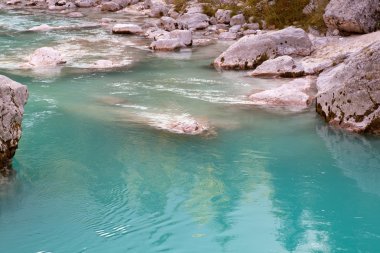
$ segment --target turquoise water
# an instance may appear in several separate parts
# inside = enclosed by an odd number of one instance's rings
[[[69,66],[53,73],[15,70],[21,51],[24,56],[41,46],[59,44],[61,40],[73,36],[112,36],[103,30],[91,30],[73,33],[56,32],[33,34],[11,30],[17,24],[24,24],[25,30],[29,21],[41,22],[42,16],[16,13],[0,13],[1,30],[7,23],[8,31],[0,33],[0,62],[4,63],[0,73],[28,85],[30,93],[23,123],[23,136],[14,161],[17,176],[11,183],[0,186],[0,252],[14,253],[35,252],[143,252],[178,252],[380,252],[380,138],[350,134],[328,128],[312,110],[298,113],[252,107],[247,103],[246,95],[254,90],[279,85],[272,81],[247,78],[243,73],[219,73],[209,67],[209,63],[226,45],[220,45],[174,54],[154,54],[144,49],[142,38],[121,37],[126,55],[134,62],[126,68],[103,72],[84,69],[73,61]],[[216,133],[208,136],[180,136],[156,129],[147,123],[153,116],[185,114],[209,121]],[[49,17],[49,21],[59,24],[78,21]],[[118,105],[109,104],[110,97],[123,101]],[[96,50],[100,58],[108,56]],[[89,57],[84,56],[78,60],[88,61]]]

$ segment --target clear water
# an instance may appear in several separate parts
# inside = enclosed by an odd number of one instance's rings
[[[129,67],[113,71],[95,72],[80,68],[78,61],[89,61],[86,56],[75,58],[68,67],[53,73],[15,70],[16,63],[35,48],[67,42],[70,37],[97,36],[112,37],[100,29],[72,33],[56,32],[37,34],[21,32],[31,26],[29,22],[43,23],[43,16],[14,13],[0,13],[0,60],[3,64],[0,73],[28,85],[30,95],[23,123],[23,137],[14,161],[17,176],[13,182],[0,187],[0,252],[13,253],[38,252],[70,253],[79,252],[172,252],[177,253],[216,252],[380,252],[380,139],[369,136],[359,136],[334,130],[326,126],[313,111],[294,113],[256,108],[247,104],[246,97],[252,90],[279,85],[270,81],[246,78],[243,73],[218,73],[208,65],[224,46],[216,46],[175,54],[153,54],[143,48],[144,40],[131,37],[116,37],[124,41],[126,56],[134,61]],[[181,114],[187,113],[199,118],[207,119],[215,127],[216,135],[204,137],[175,135],[146,126],[147,115]],[[59,24],[78,21],[48,17],[49,21]],[[118,106],[108,104],[109,97],[118,97],[123,103]],[[106,57],[99,48],[97,58]]]

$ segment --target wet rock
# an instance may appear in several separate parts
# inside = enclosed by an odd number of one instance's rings
[[[42,24],[42,25],[30,28],[29,31],[33,31],[40,32],[49,31],[54,29],[55,28],[51,26],[46,24]]]
[[[365,132],[369,133],[380,134],[380,42],[376,42],[352,55],[342,63],[330,70],[325,70],[317,80],[318,95],[317,98],[317,112],[330,124],[354,132]]]
[[[107,68],[111,68],[115,66],[115,64],[110,60],[98,60],[91,66],[94,68],[100,68],[102,69]]]
[[[144,117],[144,121],[146,121],[148,125],[157,129],[166,131],[177,134],[194,135],[200,135],[207,134],[211,132],[211,128],[207,122],[203,122],[194,118],[188,114],[174,115],[166,114],[144,113],[140,116]]]
[[[152,50],[159,51],[172,51],[180,49],[183,45],[178,39],[174,39],[172,38],[170,39],[160,39],[151,43],[150,47]]]
[[[139,34],[143,33],[143,32],[142,28],[138,25],[134,24],[115,24],[112,29],[112,32],[116,34]]]
[[[214,64],[215,68],[230,69],[254,69],[263,62],[269,59],[273,59],[277,56],[286,55],[298,55],[305,56],[310,54],[312,50],[312,44],[306,33],[301,28],[288,27],[288,28],[274,32],[257,35],[248,35],[242,38],[232,45],[224,52],[219,57],[215,59]]]
[[[60,52],[50,47],[41,47],[43,48],[36,49],[33,54],[29,57],[29,62],[28,62],[31,67],[39,67],[50,66],[54,66],[66,63]]]
[[[295,61],[292,57],[288,56],[281,56],[274,59],[268,60],[263,63],[259,66],[253,71],[249,73],[250,76],[263,77],[282,77],[291,78],[300,77],[304,75],[304,71],[303,66]]]
[[[121,7],[119,4],[112,1],[108,2],[106,2],[102,4],[101,9],[103,11],[115,12],[121,9],[122,9],[122,5]]]
[[[273,107],[285,107],[292,110],[300,110],[308,108],[311,105],[314,98],[312,90],[315,82],[314,78],[310,77],[300,78],[296,79],[277,88],[256,93],[249,96],[249,99],[256,105],[266,106]]]
[[[179,22],[185,27],[189,29],[198,30],[207,28],[209,25],[209,19],[207,15],[201,13],[197,13],[191,14],[186,13],[182,15],[176,20]]]
[[[246,20],[245,22],[245,18],[243,14],[239,14],[237,15],[236,15],[232,17],[231,16],[230,25],[232,26],[237,25],[241,25],[245,24]]]
[[[11,160],[15,154],[21,135],[21,126],[24,110],[24,105],[26,104],[28,97],[28,92],[27,87],[16,82],[4,76],[0,75],[0,103],[1,113],[0,122],[1,120],[0,129],[0,176],[5,177],[11,175],[12,171],[11,164]]]
[[[229,24],[230,23],[232,11],[230,10],[228,10],[218,9],[215,14],[215,16],[217,23]]]
[[[378,0],[331,0],[325,9],[324,20],[327,26],[331,30],[338,29],[339,31],[351,33],[368,33],[373,31],[377,29],[379,25],[380,15],[380,5]]]

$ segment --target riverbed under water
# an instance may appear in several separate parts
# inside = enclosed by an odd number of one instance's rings
[[[245,77],[241,72],[216,72],[209,64],[227,46],[222,44],[175,53],[155,54],[146,49],[147,41],[137,37],[112,35],[105,29],[37,33],[23,32],[31,27],[45,23],[52,25],[64,25],[85,22],[58,17],[14,11],[0,13],[0,73],[28,86],[30,94],[23,121],[23,136],[14,160],[17,176],[11,183],[0,186],[0,252],[9,253],[43,252],[62,253],[88,252],[92,253],[117,252],[229,253],[262,252],[380,252],[380,139],[372,136],[359,136],[330,128],[311,110],[299,112],[258,108],[248,104],[247,95],[257,90],[278,86],[280,81],[262,80]],[[186,136],[169,133],[146,124],[169,115],[189,115],[210,122],[214,127],[212,134],[205,136]],[[43,46],[53,46],[62,50],[69,58],[66,68],[34,71],[20,70],[18,66],[28,54]],[[110,71],[96,71],[86,68],[92,60],[109,58],[125,62],[128,66]],[[132,17],[125,19],[139,23],[141,19]],[[115,99],[122,102],[108,104]]]

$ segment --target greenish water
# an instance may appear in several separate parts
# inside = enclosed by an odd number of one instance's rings
[[[57,18],[53,19],[17,13],[0,13],[0,61],[2,68],[0,72],[28,86],[30,93],[23,123],[23,136],[13,164],[18,173],[13,183],[0,187],[0,252],[14,253],[35,252],[71,253],[78,252],[171,252],[175,253],[216,252],[380,252],[380,139],[369,136],[358,136],[329,128],[311,111],[296,113],[260,109],[248,105],[245,96],[254,90],[279,85],[270,81],[246,78],[243,73],[218,73],[208,65],[224,46],[216,46],[175,54],[153,54],[141,47],[143,40],[131,37],[121,37],[126,55],[134,61],[128,68],[105,72],[93,72],[73,62],[59,72],[39,72],[14,70],[17,62],[36,48],[47,45],[56,45],[70,37],[96,36],[112,37],[100,29],[69,33],[60,31],[40,34],[25,33],[21,30],[47,21],[59,24],[78,21]],[[147,126],[144,122],[163,115],[177,115],[185,113],[207,120],[215,126],[216,136],[179,136]],[[122,105],[110,105],[106,103],[111,96],[123,100]],[[108,55],[94,49],[100,59]],[[89,61],[84,55],[80,60]]]

